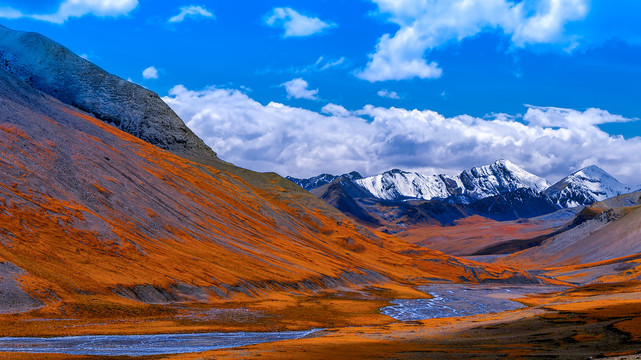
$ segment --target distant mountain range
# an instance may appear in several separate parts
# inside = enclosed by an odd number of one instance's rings
[[[378,225],[393,226],[397,231],[408,225],[435,221],[443,225],[471,215],[479,215],[499,220],[503,220],[542,215],[563,208],[585,205],[637,190],[640,186],[631,186],[623,184],[597,166],[589,166],[566,177],[552,185],[545,179],[530,173],[508,160],[501,159],[491,164],[463,171],[458,175],[434,174],[428,175],[394,169],[378,175],[363,178],[356,172],[338,176],[325,174],[307,179],[287,178],[295,183],[330,203],[342,211],[366,223]]]
[[[414,199],[421,199],[425,200],[455,198],[455,202],[468,203],[485,198],[507,193],[522,188],[528,188],[538,192],[542,191],[550,186],[549,182],[522,169],[508,160],[502,159],[490,165],[477,167],[462,172],[457,177],[443,174],[433,175],[424,175],[419,173],[402,171],[397,169],[386,172],[382,174],[354,181],[380,199],[391,200]]]
[[[308,191],[322,186],[330,183],[340,177],[343,177],[350,180],[355,180],[362,179],[362,177],[359,173],[354,171],[347,174],[340,175],[322,174],[310,178],[304,179],[296,178],[288,176],[286,178],[304,189]]]

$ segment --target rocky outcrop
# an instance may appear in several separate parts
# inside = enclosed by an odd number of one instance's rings
[[[78,56],[63,46],[42,35],[35,33],[16,31],[0,26],[0,68],[16,75],[35,88],[56,98],[62,102],[88,112],[97,118],[147,142],[191,160],[208,163],[217,159],[216,154],[184,124],[182,120],[167,106],[157,94],[142,87],[108,73],[92,63]]]
[[[0,314],[8,314],[25,312],[39,308],[43,306],[41,302],[33,298],[23,290],[19,282],[19,277],[27,274],[24,270],[9,262],[0,262]]]

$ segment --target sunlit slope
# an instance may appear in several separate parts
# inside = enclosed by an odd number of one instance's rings
[[[457,256],[508,254],[537,245],[543,240],[571,221],[576,212],[572,209],[563,209],[554,213],[534,218],[508,221],[498,221],[482,217],[477,215],[455,221],[454,226],[417,226],[395,235],[411,243]]]
[[[637,259],[641,258],[641,213],[640,200],[641,192],[636,192],[595,203],[578,214],[574,221],[574,225],[570,229],[544,241],[541,245],[511,255],[497,262],[505,264],[519,264],[529,268],[555,268],[555,274],[563,276],[564,280],[581,282],[594,281],[620,281],[641,279],[641,262]]]
[[[28,292],[45,303],[71,299],[79,294],[98,294],[127,297],[148,302],[188,301],[245,294],[253,296],[290,289],[306,290],[394,280],[417,281],[436,279],[483,281],[500,279],[525,280],[525,275],[496,266],[483,266],[410,246],[396,239],[377,236],[355,224],[328,205],[274,174],[259,174],[221,163],[219,169],[188,161],[149,144],[35,91],[8,73],[0,71],[0,261],[8,262],[25,271],[20,280]]]

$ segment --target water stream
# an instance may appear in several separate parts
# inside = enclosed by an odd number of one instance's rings
[[[543,286],[495,286],[452,284],[436,284],[417,288],[431,295],[432,299],[399,299],[392,301],[395,305],[383,307],[381,313],[402,321],[411,321],[438,318],[468,316],[514,310],[525,307],[524,305],[511,299],[523,297],[527,294],[540,293],[561,290],[557,287]]]
[[[0,352],[58,353],[70,355],[130,356],[139,356],[165,354],[176,354],[208,351],[216,349],[237,347],[281,340],[298,339],[309,335],[319,330],[313,329],[305,331],[261,332],[211,333],[189,334],[124,335],[109,335],[75,336],[48,338],[18,337],[10,337],[0,338]]]

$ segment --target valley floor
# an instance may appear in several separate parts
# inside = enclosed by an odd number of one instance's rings
[[[200,309],[180,309],[173,315],[164,317],[158,315],[136,320],[72,320],[42,321],[12,320],[8,317],[0,317],[2,335],[36,335],[106,333],[128,333],[228,331],[287,330],[318,327],[326,328],[305,338],[191,354],[137,357],[143,359],[189,360],[194,359],[338,359],[348,357],[353,359],[384,358],[407,359],[450,359],[467,358],[490,359],[501,358],[578,359],[614,357],[634,359],[641,355],[641,283],[619,283],[589,285],[549,294],[518,296],[525,308],[493,314],[402,322],[380,314],[380,307],[390,304],[391,299],[426,297],[422,293],[400,286],[372,287],[357,291],[327,292],[306,296],[288,296],[261,301],[231,302],[224,305],[228,310]],[[102,357],[39,354],[0,353],[0,359],[98,359]]]

